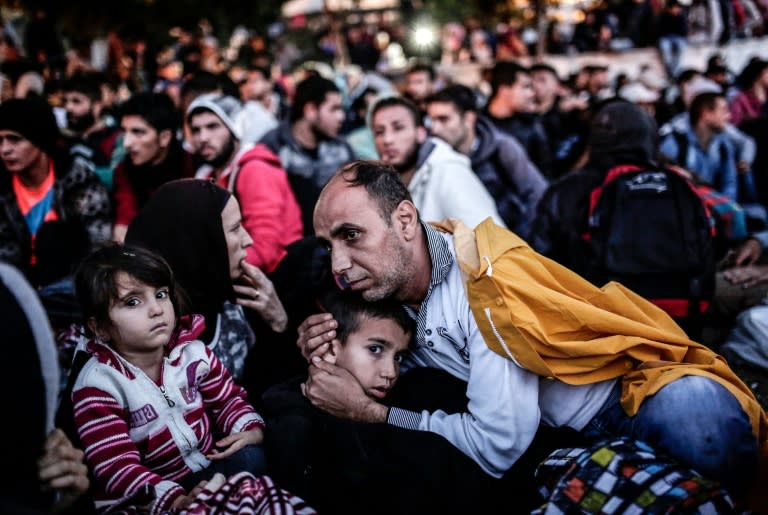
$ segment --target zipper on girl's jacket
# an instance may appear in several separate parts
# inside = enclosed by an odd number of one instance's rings
[[[169,397],[166,392],[164,385],[160,385],[159,387],[160,391],[164,397],[169,407],[174,407],[176,402],[169,398]]]

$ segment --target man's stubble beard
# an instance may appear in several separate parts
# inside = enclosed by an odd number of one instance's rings
[[[417,140],[415,140],[405,157],[402,163],[398,164],[392,164],[393,168],[399,173],[404,173],[409,171],[415,168],[418,162],[419,152],[421,145]]]
[[[390,248],[394,250],[394,254],[393,259],[388,260],[388,265],[383,276],[375,286],[362,292],[361,295],[366,301],[378,301],[390,298],[398,299],[398,295],[401,291],[412,279],[414,275],[414,266],[412,256],[403,243],[396,239],[397,237],[394,233],[394,229],[389,229],[393,232],[389,237],[396,241],[394,244],[390,243]]]
[[[85,115],[81,116],[73,116],[67,115],[67,128],[73,132],[78,133],[83,133],[95,124],[95,119],[94,114],[90,112]]]
[[[218,168],[229,162],[233,156],[235,148],[235,137],[230,136],[227,143],[220,153],[208,160],[203,161],[214,168]]]

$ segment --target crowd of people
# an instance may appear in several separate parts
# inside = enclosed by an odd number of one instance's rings
[[[642,65],[632,77],[591,63],[566,78],[544,59],[530,66],[494,51],[480,83],[471,87],[425,60],[415,60],[399,74],[377,74],[375,61],[338,69],[308,60],[286,74],[256,37],[229,60],[211,57],[201,39],[191,38],[158,58],[156,75],[104,72],[74,63],[57,70],[41,48],[36,65],[17,59],[0,106],[0,303],[12,322],[9,337],[28,352],[7,377],[6,402],[25,414],[16,383],[30,390],[30,427],[12,427],[2,440],[21,473],[0,490],[0,506],[7,510],[141,513],[439,513],[472,512],[480,496],[499,505],[513,495],[520,510],[561,510],[624,506],[667,509],[673,506],[740,512],[768,507],[759,487],[768,472],[768,427],[763,400],[740,378],[741,367],[768,375],[768,144],[768,61],[756,55],[734,71],[715,53],[703,69],[678,69],[658,35],[667,78]],[[586,463],[600,463],[602,474],[617,473],[597,457],[608,452],[638,474],[629,490],[619,477],[601,483]],[[670,1],[654,19],[659,28],[700,6]],[[572,460],[581,495],[567,495],[562,465]],[[347,46],[353,61],[369,54],[352,37]],[[730,13],[738,2],[709,2]]]

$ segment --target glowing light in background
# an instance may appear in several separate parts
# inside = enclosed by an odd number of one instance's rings
[[[435,29],[428,25],[419,25],[414,27],[412,35],[413,42],[416,47],[420,49],[427,49],[433,46],[436,42],[436,38]]]

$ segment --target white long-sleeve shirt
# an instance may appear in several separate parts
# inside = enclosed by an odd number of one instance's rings
[[[464,413],[448,414],[441,411],[419,413],[392,407],[387,422],[396,426],[440,434],[477,463],[489,475],[500,478],[528,448],[541,422],[552,427],[567,426],[580,431],[597,414],[609,396],[617,380],[610,380],[582,386],[571,386],[560,381],[543,378],[522,368],[513,361],[490,350],[484,341],[470,308],[453,246],[452,236],[440,233],[425,225],[433,268],[431,285],[417,315],[416,345],[409,364],[442,369],[467,383],[468,410]]]

